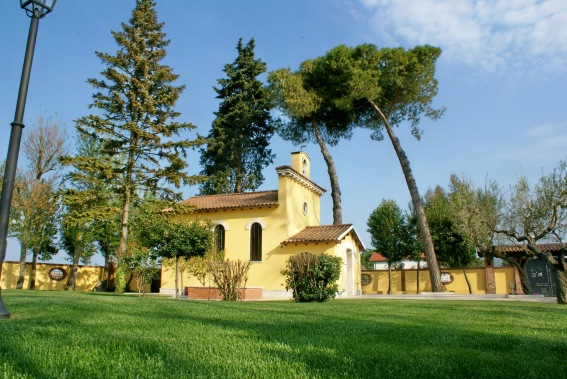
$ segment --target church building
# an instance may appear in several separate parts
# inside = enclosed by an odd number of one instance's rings
[[[194,219],[211,220],[214,226],[216,245],[225,250],[226,258],[251,262],[246,288],[251,290],[245,298],[268,299],[291,299],[291,292],[285,290],[285,279],[280,272],[285,268],[288,257],[304,252],[324,253],[342,258],[343,264],[339,281],[340,296],[353,296],[361,294],[360,280],[361,276],[360,255],[364,247],[352,224],[334,225],[320,225],[320,197],[325,193],[324,189],[310,180],[310,158],[304,151],[292,153],[291,166],[277,166],[278,186],[276,190],[231,194],[195,196],[184,201],[196,207],[194,212],[183,217]],[[174,293],[175,284],[173,268],[163,267],[160,293]],[[183,285],[187,287],[203,287],[196,279],[185,273],[183,279]]]

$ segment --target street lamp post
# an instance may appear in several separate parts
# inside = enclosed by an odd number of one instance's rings
[[[20,0],[20,5],[31,19],[22,74],[20,84],[14,120],[11,124],[12,128],[9,143],[2,189],[0,200],[0,280],[1,278],[1,268],[6,254],[6,250],[8,231],[8,223],[18,158],[22,133],[24,126],[23,119],[28,88],[31,69],[39,21],[42,18],[53,10],[56,0]],[[10,313],[5,306],[2,300],[0,287],[0,319],[6,318],[10,318]]]

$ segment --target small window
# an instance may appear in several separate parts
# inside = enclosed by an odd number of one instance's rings
[[[305,177],[307,173],[307,160],[305,159],[303,159],[302,166],[302,173]]]
[[[262,261],[262,226],[258,223],[253,223],[250,229],[250,261]]]
[[[219,225],[216,225],[214,230],[215,238],[215,248],[217,252],[224,250],[225,250],[225,229],[223,225],[217,224]]]
[[[306,215],[308,214],[308,205],[305,201],[303,204],[303,214]]]

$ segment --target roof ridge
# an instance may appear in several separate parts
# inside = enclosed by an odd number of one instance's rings
[[[294,179],[301,181],[302,180],[306,182],[308,187],[312,185],[312,189],[314,189],[321,195],[327,191],[322,187],[296,170],[292,167],[288,165],[284,165],[280,166],[277,166],[275,169],[279,176],[280,175],[282,174],[282,171],[289,171],[294,174],[298,176],[299,177]]]
[[[189,199],[183,201],[187,201],[192,198],[216,197],[226,197],[244,195],[251,195],[256,194],[271,193],[278,192],[278,190],[265,190],[261,191],[247,192],[236,193],[216,194],[204,195],[200,195],[190,196]]]

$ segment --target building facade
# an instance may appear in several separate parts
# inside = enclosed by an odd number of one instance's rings
[[[216,245],[225,250],[226,259],[247,261],[251,264],[246,288],[260,289],[262,299],[280,299],[291,298],[291,293],[284,289],[285,278],[281,274],[289,257],[303,252],[324,253],[342,258],[343,265],[339,282],[340,296],[353,296],[361,293],[360,278],[360,253],[364,251],[364,247],[352,224],[336,225],[320,225],[320,197],[325,193],[324,189],[310,180],[310,157],[304,152],[294,152],[292,156],[291,166],[277,166],[278,186],[277,190],[232,194],[196,196],[184,201],[195,207],[193,213],[182,216],[192,220],[199,219],[212,221],[215,233]],[[175,289],[173,268],[164,267],[162,275],[161,293],[173,293]],[[203,286],[196,279],[186,274],[183,278],[184,286],[195,287]]]

